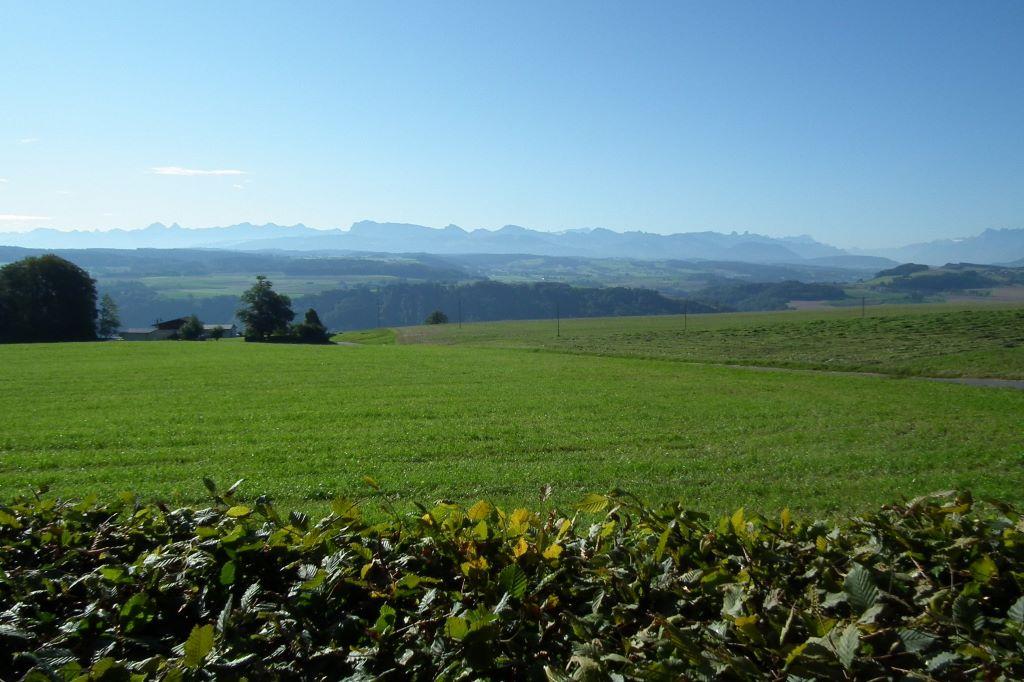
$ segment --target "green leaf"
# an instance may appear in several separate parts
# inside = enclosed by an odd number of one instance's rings
[[[858,650],[860,633],[856,625],[850,624],[845,629],[836,643],[836,649],[837,655],[844,668],[849,671]]]
[[[1007,613],[1007,618],[1018,623],[1024,623],[1024,597],[1021,597],[1010,607]]]
[[[184,645],[184,665],[189,668],[193,669],[197,669],[205,658],[213,648],[214,644],[214,626],[211,624],[200,626],[195,626]]]
[[[740,507],[730,518],[730,522],[733,532],[738,535],[743,535],[746,531],[744,508]]]
[[[0,525],[8,526],[15,529],[21,529],[22,525],[16,516],[3,510],[0,510]]]
[[[217,490],[216,485],[211,479],[207,477],[203,477],[202,481],[204,485],[209,491],[212,495],[217,495]]]
[[[467,619],[460,617],[449,617],[445,623],[445,633],[449,638],[460,641],[469,633],[470,628]]]
[[[802,655],[809,645],[809,642],[804,642],[793,648],[786,657],[784,669],[788,668],[794,661]]]
[[[473,521],[480,521],[488,517],[493,512],[493,506],[486,501],[480,500],[470,507],[467,513],[468,518]]]
[[[736,618],[743,616],[744,612],[744,604],[745,594],[742,586],[733,584],[725,586],[721,612],[722,616],[729,616]]]
[[[604,510],[609,504],[608,496],[595,493],[588,493],[576,504],[576,508],[580,511],[586,513],[598,513]]]
[[[986,555],[973,562],[970,566],[970,569],[973,579],[982,584],[986,584],[998,576],[998,569],[995,563],[990,556]]]
[[[255,582],[248,587],[243,594],[240,603],[240,607],[243,612],[247,612],[254,608],[256,604],[256,599],[260,591],[260,586],[258,582]]]
[[[849,572],[844,581],[844,590],[847,594],[849,603],[856,613],[861,613],[875,604],[879,596],[879,592],[869,571],[859,564],[854,564],[854,568]]]
[[[113,582],[121,578],[125,573],[125,568],[118,566],[104,566],[99,568],[99,571],[103,578]]]
[[[349,499],[344,497],[338,497],[331,501],[331,508],[333,513],[338,516],[344,518],[354,519],[359,517],[359,511],[356,503]]]
[[[377,621],[372,629],[380,635],[388,634],[393,631],[396,620],[396,610],[387,604],[382,604]]]
[[[761,639],[760,633],[757,624],[759,619],[757,615],[739,617],[734,620],[734,626],[749,639],[757,641]]]
[[[927,649],[936,641],[936,637],[922,631],[914,629],[905,629],[899,629],[899,636],[905,649],[909,652],[914,653],[918,653]]]
[[[233,518],[240,518],[248,516],[252,513],[252,509],[250,507],[243,505],[237,505],[228,509],[226,513],[227,516]]]
[[[120,613],[124,626],[126,632],[133,632],[140,627],[152,621],[155,615],[148,593],[143,592],[135,594],[124,603],[121,608]]]
[[[952,607],[952,614],[955,622],[974,630],[979,630],[983,628],[985,619],[977,599],[965,593],[961,593],[953,602]]]
[[[942,652],[927,661],[927,670],[933,673],[940,673],[959,658],[955,653],[947,652]]]
[[[232,496],[243,482],[244,482],[244,478],[238,480],[225,491],[224,496],[228,497]]]
[[[659,538],[654,557],[655,562],[660,562],[665,551],[669,537],[672,531],[672,527],[670,524],[663,532]]]
[[[115,669],[117,663],[115,659],[111,657],[104,657],[94,663],[90,671],[89,679],[96,680],[100,680],[109,672]]]
[[[219,577],[220,584],[225,585],[229,585],[233,584],[235,580],[236,566],[235,562],[229,561],[222,566]]]
[[[517,564],[509,564],[499,574],[498,581],[502,586],[513,598],[520,599],[524,596],[528,585],[528,580],[526,575],[522,568]]]
[[[216,626],[216,630],[222,634],[228,629],[233,606],[233,596],[229,596],[228,599],[217,620]]]
[[[33,637],[31,633],[6,625],[0,625],[0,637],[6,637],[27,640],[31,640]]]
[[[379,491],[381,486],[377,483],[375,479],[367,475],[362,477],[363,482],[374,490]]]

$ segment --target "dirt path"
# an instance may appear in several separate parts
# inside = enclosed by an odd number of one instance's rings
[[[909,376],[905,379],[959,384],[980,387],[1024,390],[1024,380],[999,379],[995,378],[949,377]],[[808,373],[887,378],[901,378],[894,375],[874,372],[866,372],[831,370],[825,370],[746,365],[726,364],[722,365],[732,368],[768,372],[785,372]]]
[[[959,384],[979,387],[1024,390],[1024,380],[966,377],[939,377],[915,376],[899,377],[895,375],[876,372],[868,372],[833,370],[827,370],[808,368],[796,368],[705,362],[694,362],[694,364],[701,364],[714,365],[746,370],[768,372],[787,372],[825,374],[872,377],[881,378],[897,378]],[[336,341],[336,345],[349,346],[359,346],[364,344],[350,342]]]
[[[940,382],[964,384],[966,385],[997,388],[1008,388],[1020,390],[1024,390],[1024,380],[1014,380],[987,378],[967,378],[969,377],[955,378],[923,377],[917,377],[917,378]]]

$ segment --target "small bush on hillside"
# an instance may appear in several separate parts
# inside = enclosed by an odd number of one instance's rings
[[[32,679],[437,679],[1020,679],[1024,674],[1024,519],[1009,506],[978,507],[966,492],[923,498],[840,523],[795,520],[786,510],[774,520],[738,512],[716,521],[675,503],[653,510],[625,493],[586,496],[574,512],[503,510],[481,501],[468,508],[446,503],[382,521],[364,519],[357,502],[337,497],[330,515],[316,522],[302,513],[282,514],[264,497],[245,503],[208,482],[215,504],[201,509],[140,505],[130,495],[114,505],[23,496],[0,508],[0,661],[6,677]]]
[[[322,344],[329,343],[330,336],[326,328],[321,322],[317,312],[311,308],[305,314],[304,321],[293,328],[293,334],[299,342],[304,343]]]
[[[443,312],[439,310],[434,310],[426,319],[424,324],[430,325],[441,324],[445,324],[449,322],[447,315]]]

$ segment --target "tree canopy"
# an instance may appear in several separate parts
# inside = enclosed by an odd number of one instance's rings
[[[202,322],[194,313],[187,318],[185,322],[180,328],[178,332],[179,336],[182,340],[199,340],[203,337],[204,329]]]
[[[245,338],[253,340],[264,341],[273,335],[284,335],[288,333],[288,326],[295,315],[291,308],[291,301],[289,297],[274,291],[272,282],[261,274],[254,285],[241,296],[241,300],[244,305],[235,313],[245,326]]]
[[[0,268],[0,340],[14,342],[42,342],[92,340],[96,338],[97,295],[94,281],[84,269],[56,255],[25,258]]]

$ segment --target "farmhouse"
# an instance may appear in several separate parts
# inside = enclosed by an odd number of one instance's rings
[[[188,318],[182,317],[164,321],[159,321],[150,327],[125,329],[120,332],[121,339],[128,341],[141,341],[164,340],[175,338],[180,328],[184,325]],[[224,323],[222,324],[203,324],[204,335],[209,336],[216,327],[221,327],[224,331],[224,338],[239,336],[235,323]]]
[[[236,325],[233,323],[225,323],[221,324],[203,324],[204,334],[209,337],[215,329],[219,327],[223,330],[223,337],[226,338],[235,337],[239,335]]]

